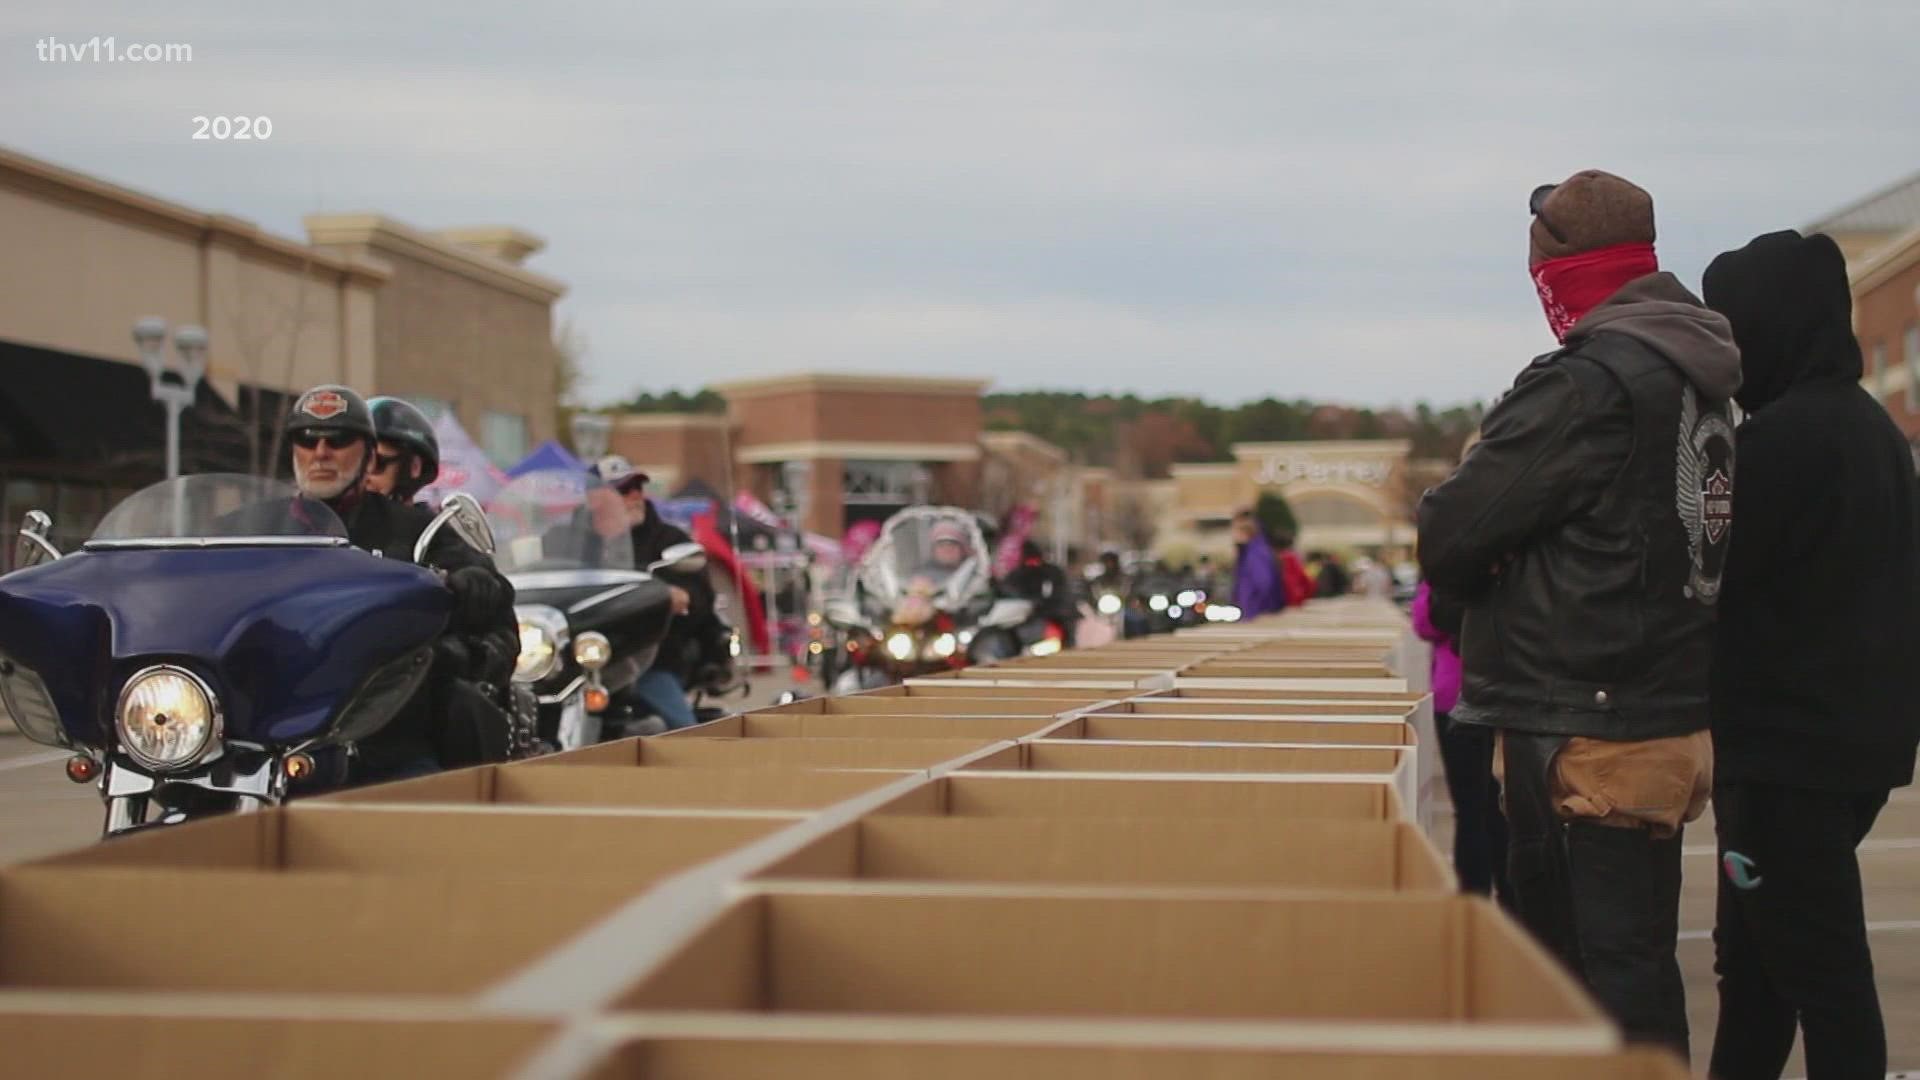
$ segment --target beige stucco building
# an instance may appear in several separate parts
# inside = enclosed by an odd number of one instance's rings
[[[0,435],[0,521],[13,528],[29,506],[55,510],[57,524],[78,529],[124,492],[159,478],[163,441],[162,407],[152,402],[130,331],[146,315],[208,330],[208,373],[198,401],[183,417],[183,465],[188,471],[258,468],[264,455],[257,431],[272,431],[289,392],[324,381],[418,399],[431,410],[449,407],[498,461],[510,462],[555,431],[556,395],[551,309],[565,287],[519,264],[541,245],[538,239],[505,227],[422,231],[372,213],[308,217],[306,242],[277,236],[238,216],[194,209],[8,150],[0,151],[0,280],[0,388],[8,429]]]
[[[1409,442],[1402,440],[1335,441],[1235,444],[1232,463],[1174,465],[1170,482],[1142,487],[1138,496],[1161,523],[1154,541],[1155,550],[1223,556],[1230,550],[1229,525],[1236,510],[1253,507],[1262,491],[1271,490],[1284,496],[1300,527],[1296,542],[1301,549],[1388,549],[1412,546],[1414,535],[1409,488]]]

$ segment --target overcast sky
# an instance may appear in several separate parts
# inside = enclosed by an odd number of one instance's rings
[[[192,206],[235,214],[292,237],[313,211],[377,210],[422,228],[505,222],[547,238],[529,265],[571,286],[559,310],[590,342],[588,400],[803,369],[990,376],[998,387],[1185,393],[1227,403],[1268,394],[1379,404],[1488,398],[1550,341],[1524,268],[1527,191],[1587,166],[1618,171],[1654,192],[1663,261],[1693,287],[1710,256],[1761,231],[1800,224],[1920,169],[1920,4],[1910,0],[1554,3],[1021,0],[630,3],[258,2],[87,3],[11,0],[0,13],[0,143]],[[175,65],[42,64],[37,39],[189,42],[194,61]],[[207,112],[271,117],[267,142],[193,142],[190,117]]]

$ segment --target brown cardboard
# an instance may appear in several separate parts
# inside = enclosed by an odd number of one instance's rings
[[[958,772],[888,805],[880,813],[929,814],[995,818],[1113,819],[1227,819],[1274,822],[1313,819],[1396,821],[1402,818],[1401,801],[1390,783],[1378,782],[1310,781],[1254,775],[1226,778],[1139,777],[1119,778],[1056,774],[976,774]]]
[[[442,875],[401,876],[322,872],[299,874],[151,869],[64,869],[25,867],[0,871],[0,986],[11,988],[173,989],[305,993],[471,994],[582,930],[633,894],[631,885],[609,876],[573,876],[565,882],[497,879],[477,888],[474,880]]]
[[[626,1009],[757,1011],[796,1013],[1356,1021],[1375,1024],[1545,1024],[1573,1031],[1605,1031],[1609,1023],[1544,952],[1479,898],[1384,893],[1149,896],[1051,892],[1010,886],[1003,894],[814,889],[782,888],[744,897],[636,984],[620,1003]]]
[[[1265,743],[1402,746],[1412,743],[1412,729],[1404,722],[1396,720],[1381,722],[1174,718],[1098,714],[1070,721],[1048,737],[1094,740]]]
[[[1261,1048],[1227,1045],[1086,1044],[976,1030],[966,1042],[955,1024],[921,1038],[891,1032],[860,1037],[821,1031],[814,1033],[740,1034],[730,1037],[680,1035],[633,1039],[614,1049],[586,1080],[734,1080],[749,1077],[780,1077],[786,1080],[1191,1080],[1529,1080],[1687,1080],[1688,1070],[1667,1053],[1643,1049],[1604,1053],[1498,1050]]]
[[[884,696],[866,694],[836,698],[815,698],[751,712],[746,715],[916,715],[1052,717],[1076,711],[1105,700],[1107,696],[1090,691],[1077,697],[1066,691],[1030,691],[1026,694],[1046,696],[992,697],[973,695],[933,697],[923,696]]]
[[[1404,750],[1396,747],[1289,747],[1252,744],[1226,746],[1179,743],[1129,743],[1076,740],[1049,740],[1023,743],[1026,769],[1037,771],[1217,773],[1347,773],[1390,774],[1402,763]]]
[[[1391,674],[1385,665],[1377,661],[1352,663],[1309,661],[1292,662],[1215,662],[1196,664],[1181,671],[1182,677],[1271,679],[1276,678],[1370,678],[1387,677]]]
[[[952,817],[875,816],[830,835],[761,873],[762,878],[826,878],[912,881],[1235,887],[1452,892],[1458,885],[1433,845],[1409,824],[1371,821],[1297,821],[1280,828],[1261,820],[1023,820]]]
[[[1032,735],[1055,724],[1053,716],[1014,716],[865,715],[775,716],[749,714],[739,717],[741,738],[857,738],[880,739],[915,738],[1013,740]]]
[[[755,817],[637,816],[633,813],[438,809],[430,807],[367,808],[297,804],[282,811],[210,819],[177,829],[152,830],[31,864],[52,867],[123,867],[274,871],[297,875],[319,872],[406,876],[425,875],[545,881],[610,878],[635,892],[666,876],[718,857],[792,824],[798,817],[768,813]]]
[[[645,739],[641,748],[641,765],[653,767],[759,767],[923,769],[995,746],[998,740],[903,738],[892,739],[834,738],[709,739]],[[1005,753],[982,759],[996,767],[1012,767],[1018,756],[1015,747],[1008,746]]]
[[[917,770],[884,771],[763,769],[638,769],[628,765],[546,765],[547,759],[536,759],[511,767],[488,767],[459,774],[445,774],[352,791],[312,802],[348,802],[360,805],[431,803],[450,805],[502,805],[595,808],[717,809],[722,808],[782,810],[820,809],[912,774]],[[446,782],[449,776],[465,775],[461,783]]]
[[[8,1076],[43,1078],[110,1076],[123,1080],[172,1080],[186,1074],[200,1080],[333,1080],[347,1074],[358,1080],[452,1080],[509,1076],[559,1030],[557,1025],[498,1017],[473,1016],[455,1019],[311,1018],[294,1015],[267,1017],[204,1016],[185,1013],[150,1015],[71,1013],[40,1009],[0,1013],[0,1046],[4,1046],[4,1069]]]
[[[1176,703],[1185,701],[1228,702],[1252,704],[1271,703],[1276,701],[1299,702],[1402,701],[1409,709],[1427,696],[1424,692],[1375,690],[1343,690],[1309,687],[1289,690],[1282,694],[1266,693],[1252,694],[1244,690],[1229,688],[1183,687],[1174,690],[1141,695],[1136,700],[1143,704]]]
[[[1327,700],[1288,695],[1255,699],[1205,699],[1138,697],[1100,709],[1104,713],[1127,713],[1146,716],[1220,715],[1253,716],[1271,715],[1275,716],[1346,715],[1403,718],[1411,714],[1418,704],[1418,700],[1401,700],[1391,697],[1342,700]]]

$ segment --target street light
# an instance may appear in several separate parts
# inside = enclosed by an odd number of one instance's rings
[[[208,334],[202,327],[188,325],[177,328],[173,336],[174,351],[178,359],[177,366],[168,366],[165,347],[167,328],[165,319],[146,316],[135,323],[133,334],[142,365],[149,374],[152,399],[166,407],[166,475],[170,480],[178,477],[180,469],[180,415],[195,399],[198,385],[204,377],[207,361]]]
[[[601,414],[577,412],[571,418],[570,427],[575,449],[580,459],[591,464],[606,453],[613,422],[612,418]]]

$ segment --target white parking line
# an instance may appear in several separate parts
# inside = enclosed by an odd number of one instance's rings
[[[70,757],[70,753],[62,751],[53,751],[5,761],[0,761],[0,772],[46,764]]]
[[[1895,932],[1920,930],[1920,920],[1896,920],[1891,921],[1867,922],[1866,929],[1870,932]],[[1678,936],[1679,940],[1711,940],[1712,930],[1689,930],[1680,932]]]
[[[1920,838],[1890,838],[1886,839],[1869,839],[1861,843],[1857,849],[1862,854],[1916,850],[1920,850]],[[1688,856],[1717,856],[1717,847],[1713,845],[1691,845],[1683,848],[1683,855]]]

